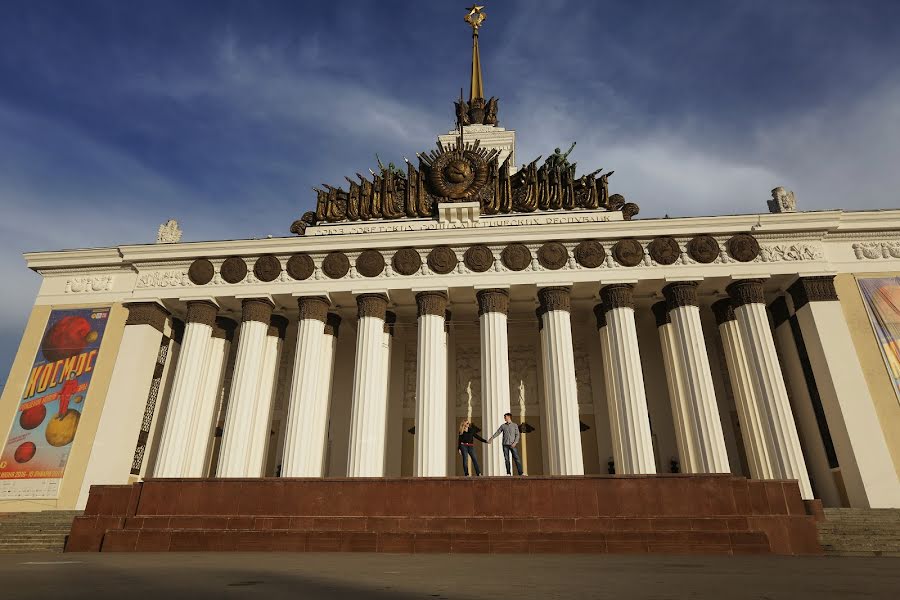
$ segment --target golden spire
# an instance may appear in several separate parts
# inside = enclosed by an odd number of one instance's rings
[[[471,76],[470,102],[476,98],[484,98],[478,39],[478,32],[481,25],[486,18],[486,14],[483,11],[484,6],[474,4],[470,7],[466,9],[470,12],[465,16],[465,21],[472,27],[473,35],[472,65]]]

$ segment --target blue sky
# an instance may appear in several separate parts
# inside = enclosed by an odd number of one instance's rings
[[[200,2],[1,0],[0,5],[0,205],[0,382],[4,381],[40,281],[22,262],[21,252],[150,242],[163,219],[178,218],[188,241],[285,235],[291,222],[314,202],[312,187],[374,166],[374,154],[396,162],[432,146],[436,135],[453,127],[452,101],[467,82],[471,45],[461,1]],[[497,0],[484,2],[489,17],[480,35],[486,94],[500,97],[500,125],[517,130],[520,163],[578,140],[573,157],[584,169],[615,169],[610,189],[641,205],[641,217],[763,212],[771,188],[780,184],[796,191],[800,209],[898,207],[900,196],[900,2],[779,0],[566,2]]]

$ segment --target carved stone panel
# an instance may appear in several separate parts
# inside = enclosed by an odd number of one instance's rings
[[[264,255],[257,259],[253,267],[254,276],[259,280],[263,282],[270,282],[275,280],[281,275],[282,269],[281,263],[277,257],[273,255]]]
[[[620,264],[627,267],[632,267],[640,264],[644,257],[644,250],[642,246],[637,240],[631,239],[624,239],[618,241],[613,247],[612,252],[613,258]]]
[[[606,258],[606,251],[600,243],[595,241],[582,241],[574,248],[574,255],[577,262],[582,266],[588,268],[596,268],[601,266],[604,262]]]
[[[555,242],[547,242],[541,246],[538,252],[538,261],[545,269],[557,270],[565,266],[568,261],[569,256],[568,251],[561,243]]]
[[[720,251],[720,247],[714,236],[703,234],[694,237],[688,242],[687,247],[688,253],[691,258],[700,263],[706,264],[714,262],[718,258]]]
[[[350,264],[348,257],[343,252],[330,252],[324,259],[322,265],[322,269],[326,276],[332,279],[338,279],[344,277],[349,272]]]
[[[505,267],[513,271],[522,271],[530,265],[532,258],[530,250],[524,244],[514,243],[505,247],[501,254],[501,261]]]
[[[421,258],[419,254],[415,249],[409,248],[405,248],[397,251],[394,255],[392,261],[392,268],[398,273],[406,276],[415,274],[421,267]]]
[[[756,259],[760,254],[760,246],[755,237],[749,234],[737,234],[728,240],[727,245],[727,249],[730,255],[736,260],[742,262],[750,262]]]
[[[670,265],[675,263],[681,255],[681,250],[675,239],[669,236],[662,236],[654,239],[648,246],[650,257],[660,265]]]
[[[220,269],[220,274],[223,280],[231,284],[239,283],[246,277],[248,270],[246,263],[241,257],[230,257],[224,261]]]
[[[188,270],[188,277],[193,284],[198,285],[204,285],[208,283],[213,279],[215,272],[213,265],[208,259],[201,258],[193,261]]]
[[[487,271],[493,266],[494,260],[493,254],[489,248],[483,245],[476,245],[467,249],[464,255],[464,264],[471,270],[479,273]]]
[[[454,270],[458,264],[458,260],[454,251],[449,246],[438,246],[431,250],[427,259],[427,263],[430,269],[436,273],[441,274],[447,274]]]
[[[356,266],[358,272],[366,277],[375,277],[379,275],[384,271],[385,265],[385,261],[383,256],[379,251],[369,249],[364,251],[357,257]]]
[[[287,272],[289,276],[296,280],[304,280],[309,278],[313,274],[315,267],[313,260],[308,254],[303,253],[292,255],[289,259],[287,265]]]

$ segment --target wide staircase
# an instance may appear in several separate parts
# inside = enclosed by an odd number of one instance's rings
[[[78,511],[43,511],[36,512],[0,513],[0,552],[5,554],[29,552],[62,552],[74,518],[82,513]]]
[[[819,539],[826,554],[842,556],[900,556],[900,509],[875,509],[825,508],[825,519],[817,523]]]

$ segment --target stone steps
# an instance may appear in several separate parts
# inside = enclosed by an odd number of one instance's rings
[[[900,556],[900,509],[865,509],[829,508],[824,511],[826,519],[817,524],[819,539],[826,554],[845,556]]]
[[[0,553],[5,554],[31,552],[62,552],[74,518],[82,513],[79,511],[45,511],[25,513],[6,513],[0,514]]]

